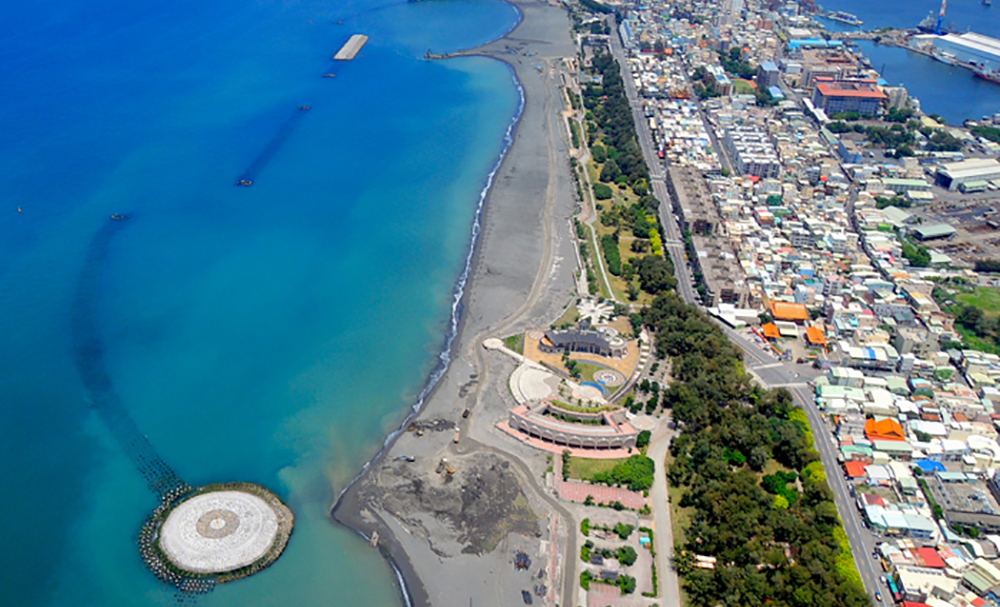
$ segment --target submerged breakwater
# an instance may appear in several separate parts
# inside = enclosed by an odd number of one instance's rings
[[[168,503],[193,489],[182,480],[157,452],[132,419],[115,390],[104,361],[103,347],[96,319],[96,311],[100,280],[111,241],[127,222],[123,221],[109,221],[94,236],[88,248],[83,268],[78,279],[71,317],[71,326],[76,366],[86,392],[86,404],[97,412],[119,446],[141,475],[148,488],[163,502]]]

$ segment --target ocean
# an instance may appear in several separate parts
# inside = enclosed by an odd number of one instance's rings
[[[298,518],[286,553],[269,570],[195,599],[200,605],[401,605],[393,570],[361,538],[329,521],[328,507],[413,406],[446,341],[455,284],[466,262],[477,204],[521,99],[509,67],[485,57],[426,62],[423,53],[465,49],[501,36],[518,22],[515,9],[497,0],[407,1],[403,0],[130,2],[122,0],[52,0],[40,3],[5,3],[0,13],[0,261],[0,480],[0,528],[5,539],[0,578],[6,605],[175,605],[177,593],[145,570],[135,544],[141,524],[158,503],[132,458],[115,439],[133,431],[186,483],[260,482],[284,498]],[[355,32],[372,38],[353,62],[332,62],[332,54]],[[117,402],[132,431],[108,422],[99,404]],[[233,185],[243,176],[253,177],[250,188]],[[109,228],[110,214],[131,216]]]
[[[891,85],[904,85],[912,96],[919,99],[924,112],[940,114],[951,124],[960,124],[966,119],[977,119],[1000,112],[1000,85],[974,77],[971,71],[941,63],[925,56],[896,47],[881,46],[862,41],[861,49],[870,59],[874,68],[883,72],[884,79]],[[902,28],[913,28],[930,13],[937,15],[940,5],[939,0],[918,0],[911,2],[901,2],[897,0],[830,0],[823,3],[824,9],[830,11],[844,11],[858,16],[864,23],[862,29],[869,30],[885,27]],[[1000,39],[1000,5],[987,7],[976,0],[949,3],[944,23],[958,34],[970,30]],[[858,29],[836,22],[821,20],[831,32]]]

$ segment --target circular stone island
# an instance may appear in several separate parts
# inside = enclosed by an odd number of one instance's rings
[[[173,577],[194,578],[213,577],[218,584],[251,575],[267,567],[280,556],[292,531],[294,516],[278,497],[261,486],[244,483],[205,486],[191,493],[154,515],[147,525],[157,547],[154,562],[147,562],[158,576],[167,572],[171,582],[177,582]]]

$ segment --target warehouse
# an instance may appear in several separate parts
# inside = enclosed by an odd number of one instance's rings
[[[936,180],[939,185],[951,191],[956,191],[961,184],[982,181],[988,181],[1000,178],[1000,162],[994,159],[984,159],[980,158],[945,164],[939,166],[936,172]]]

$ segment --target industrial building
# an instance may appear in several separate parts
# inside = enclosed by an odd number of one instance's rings
[[[994,159],[982,158],[940,165],[936,172],[937,183],[951,191],[958,191],[960,184],[1000,179],[1000,162]]]
[[[977,65],[991,71],[1000,68],[1000,40],[972,32],[960,34],[947,34],[934,38],[935,51],[946,56],[950,55],[960,62]]]
[[[816,87],[814,91],[812,101],[814,106],[824,110],[828,115],[832,115],[843,112],[857,112],[864,116],[873,116],[877,114],[887,97],[872,81],[832,81],[825,77],[816,79]]]
[[[948,238],[956,234],[956,230],[951,226],[944,224],[932,224],[934,225],[920,226],[914,229],[913,233],[916,238],[921,241],[925,241],[944,238]]]

